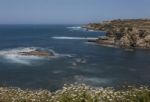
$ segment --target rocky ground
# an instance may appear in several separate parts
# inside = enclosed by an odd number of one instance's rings
[[[122,20],[118,19],[120,20],[105,21],[101,23],[92,23],[85,26],[83,27],[91,30],[96,30],[105,31],[106,33],[106,37],[100,37],[96,40],[95,41],[96,43],[108,45],[113,45],[118,47],[133,48],[150,48],[150,19],[130,19]]]

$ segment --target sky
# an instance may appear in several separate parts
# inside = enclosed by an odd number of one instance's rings
[[[93,22],[100,22],[104,20],[119,19],[119,18],[124,19],[129,18],[127,19],[134,18],[150,18],[150,0],[0,0],[0,24],[83,24]]]

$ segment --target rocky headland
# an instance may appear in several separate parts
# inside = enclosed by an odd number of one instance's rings
[[[89,40],[89,42],[96,42],[96,43],[108,46],[111,45],[111,46],[127,48],[140,48],[149,49],[150,47],[150,19],[118,19],[116,20],[104,21],[101,23],[91,23],[84,26],[82,27],[85,28],[88,30],[89,30],[105,31],[106,35],[105,36],[101,36],[99,37],[95,40]]]

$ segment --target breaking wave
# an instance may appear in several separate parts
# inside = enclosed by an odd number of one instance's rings
[[[74,30],[87,30],[79,26],[73,26],[71,27],[67,27],[67,29]]]
[[[64,57],[72,57],[71,55],[67,54],[59,54],[54,51],[50,49],[46,49],[34,47],[29,47],[25,48],[19,47],[21,48],[8,49],[4,50],[0,50],[0,61],[6,62],[9,63],[17,63],[21,64],[30,65],[37,62],[41,62],[41,60],[48,60],[53,58]],[[27,53],[29,52],[36,51],[40,51],[38,50],[43,51],[48,51],[46,52],[51,53],[54,55],[52,56],[44,56],[32,55],[28,54],[30,55],[20,54],[23,52]]]
[[[31,48],[18,48],[10,49],[2,50],[0,51],[0,55],[1,61],[7,62],[10,63],[17,63],[29,65],[30,64],[33,62],[40,60],[43,60],[44,58],[44,57],[29,55],[31,56],[22,55],[19,53],[24,52],[28,52],[35,51],[38,49],[34,47],[29,47]]]
[[[103,31],[89,29],[81,27],[82,26],[73,26],[71,27],[67,27],[67,29],[74,30],[86,31],[91,32],[101,32]]]
[[[98,38],[90,37],[69,37],[65,36],[57,37],[59,36],[55,36],[51,38],[56,39],[71,40],[94,40]]]

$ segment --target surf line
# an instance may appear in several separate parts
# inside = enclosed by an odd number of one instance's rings
[[[69,37],[65,36],[57,37],[59,36],[55,36],[50,38],[55,39],[70,40],[96,40],[98,38],[90,37]]]

